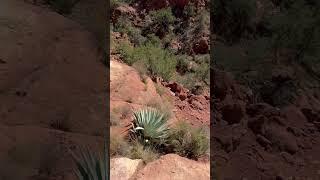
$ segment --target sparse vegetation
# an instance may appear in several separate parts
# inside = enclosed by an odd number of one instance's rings
[[[207,86],[210,84],[209,71],[209,54],[200,55],[194,53],[195,46],[194,43],[198,38],[208,36],[209,32],[209,13],[207,8],[200,12],[194,4],[190,4],[183,10],[175,7],[162,9],[143,12],[136,12],[140,15],[138,21],[133,20],[131,15],[124,15],[113,22],[113,32],[120,32],[121,38],[126,39],[125,33],[131,42],[118,41],[120,42],[114,46],[116,52],[120,55],[121,61],[136,69],[141,79],[145,84],[147,75],[153,80],[160,79],[166,82],[173,81],[184,81],[183,86],[199,95],[200,90],[199,86]],[[208,148],[204,145],[208,142],[208,137],[204,137],[203,130],[195,130],[188,126],[184,129],[181,127],[170,127],[167,123],[168,119],[173,117],[173,102],[169,102],[170,98],[166,96],[165,89],[161,85],[157,84],[155,86],[157,92],[161,98],[151,98],[145,105],[147,108],[134,112],[132,124],[128,131],[128,135],[124,139],[112,138],[111,154],[114,156],[120,155],[135,159],[142,159],[146,162],[152,161],[163,154],[172,153],[177,153],[185,157],[196,159],[205,153]],[[180,140],[190,136],[190,139],[187,139],[179,144]],[[186,132],[186,129],[190,130],[190,134]],[[186,147],[185,152],[181,149]],[[201,141],[198,143],[194,141]]]
[[[130,115],[131,111],[131,108],[129,106],[125,105],[121,106],[118,107],[113,109],[113,111],[115,114],[119,114],[120,116],[120,118],[126,118]]]
[[[138,61],[144,65],[140,66],[146,67],[148,75],[153,76],[159,76],[166,80],[169,80],[173,75],[175,71],[176,63],[176,61],[175,56],[168,51],[161,48],[151,43],[147,43],[147,44],[137,47],[131,47],[131,46],[127,44],[123,44],[119,46],[118,51],[121,55],[124,61],[125,62],[130,65]]]
[[[145,146],[140,143],[141,142],[135,141],[131,143],[133,144],[132,145],[130,151],[128,155],[131,159],[141,159],[145,162],[143,163],[148,163],[153,161],[157,159],[159,156],[159,154],[155,148],[151,146]]]
[[[130,151],[130,145],[127,140],[120,136],[117,136],[113,135],[115,136],[110,136],[110,155],[113,156],[119,155],[124,156],[128,156],[128,155]]]
[[[119,117],[115,114],[111,112],[110,115],[110,124],[111,126],[115,126],[119,125]]]
[[[169,145],[173,147],[173,151],[181,156],[196,159],[205,154],[209,148],[209,139],[204,130],[200,128],[194,128],[184,122],[181,122],[177,124],[175,128],[171,128],[170,132],[170,136]]]

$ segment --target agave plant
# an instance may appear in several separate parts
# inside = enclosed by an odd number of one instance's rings
[[[169,129],[167,123],[168,117],[164,114],[155,109],[151,108],[147,108],[142,110],[134,112],[134,118],[132,124],[132,128],[130,129],[130,133],[131,137],[138,138],[138,140],[142,141],[143,144],[150,143],[150,144],[154,143],[158,143],[158,144],[165,141],[168,137],[168,133]]]
[[[107,156],[108,154],[107,145],[106,147],[106,142],[105,140],[103,157],[100,155],[91,151],[86,147],[81,148],[80,152],[76,154],[76,153],[71,152],[71,154],[76,164],[77,168],[75,169],[75,173],[79,180],[109,180],[109,173],[106,171],[109,169]]]

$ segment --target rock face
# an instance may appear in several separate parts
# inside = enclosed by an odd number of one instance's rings
[[[259,103],[252,101],[252,92],[236,83],[229,74],[221,70],[214,70],[215,78],[215,86],[212,94],[213,98],[213,132],[211,135],[211,141],[214,145],[213,151],[215,160],[218,166],[213,169],[221,179],[239,179],[239,174],[244,179],[286,179],[290,177],[306,177],[318,178],[317,171],[320,168],[320,164],[314,165],[312,162],[320,160],[316,155],[320,149],[319,113],[319,101],[314,97],[314,93],[304,92],[295,104],[291,104],[282,108],[278,108],[263,102]],[[275,70],[273,74],[273,81],[281,82],[290,80],[293,76],[291,73],[282,71]],[[238,164],[246,164],[246,166],[242,166]],[[250,168],[250,171],[245,170]]]
[[[161,157],[157,160],[148,164],[141,170],[137,174],[133,179],[142,180],[151,180],[149,179],[158,180],[195,180],[193,179],[202,180],[210,180],[210,167],[209,163],[206,164],[199,162],[187,159],[174,154],[168,154]]]
[[[197,54],[207,54],[209,50],[209,38],[201,38],[200,40],[193,44],[193,52]]]
[[[40,174],[42,165],[32,164],[27,168],[31,170],[17,179],[28,179],[31,175],[33,179],[37,179],[41,176],[45,179],[56,179],[67,176],[72,162],[70,156],[66,153],[68,148],[87,142],[95,144],[103,144],[99,135],[103,132],[107,115],[104,107],[106,90],[105,81],[106,68],[101,61],[103,53],[98,50],[98,45],[94,36],[77,23],[47,9],[25,3],[19,0],[2,0],[0,4],[0,57],[1,61],[0,68],[0,140],[5,147],[0,146],[0,171],[15,172],[12,176],[20,173],[14,168],[5,164],[19,164],[15,158],[7,153],[23,151],[27,155],[24,161],[29,162],[33,161],[29,157],[48,158],[38,151],[46,152],[45,144],[51,144],[48,150],[64,149],[60,152],[53,152],[52,155],[56,154],[60,155],[51,157],[56,160],[49,169],[51,175]],[[47,150],[46,155],[51,155]],[[7,179],[15,179],[13,176]]]
[[[115,180],[129,180],[138,169],[138,168],[142,166],[143,164],[142,160],[138,159],[134,160],[132,160],[128,158],[120,157],[122,158],[115,158],[111,159],[110,164],[110,179]]]

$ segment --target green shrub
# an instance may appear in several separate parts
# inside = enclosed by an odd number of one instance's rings
[[[170,26],[174,23],[175,19],[174,14],[173,16],[171,8],[167,8],[165,9],[158,10],[156,11],[152,11],[150,14],[152,22],[149,26],[149,29],[158,36],[162,38],[164,35],[170,31]]]
[[[196,21],[196,25],[194,31],[194,33],[195,35],[200,34],[207,30],[208,31],[210,31],[209,26],[210,28],[210,13],[206,11],[203,11],[198,17],[197,15]]]
[[[196,159],[200,157],[206,153],[209,147],[209,140],[205,132],[202,128],[194,128],[187,124],[188,123],[181,122],[180,121],[175,128],[171,128],[170,133],[169,144],[173,147],[173,151],[181,156]]]
[[[175,17],[173,16],[171,8],[168,8],[159,10],[155,11],[150,12],[151,18],[154,22],[154,23],[162,25],[168,24],[172,24],[175,20]]]
[[[149,34],[148,33],[147,38],[146,44],[147,44],[159,47],[161,46],[161,39],[160,41],[159,37],[155,36],[155,34]]]
[[[202,63],[204,64],[199,65],[196,69],[195,73],[195,77],[203,82],[205,82],[208,86],[210,82],[210,68],[208,64]]]
[[[141,35],[141,31],[140,29],[133,26],[132,25],[131,21],[125,16],[121,16],[114,25],[113,30],[113,31],[122,33],[128,35],[131,42],[136,45],[140,45],[144,44],[147,39],[147,38]]]
[[[131,65],[136,62],[139,61],[143,62],[145,67],[146,67],[149,75],[154,76],[159,76],[163,78],[165,80],[170,80],[170,79],[173,75],[175,71],[176,65],[176,60],[174,55],[158,46],[150,43],[146,43],[148,44],[142,46],[136,47],[131,47],[130,45],[126,44],[122,44],[118,47],[118,51],[121,55],[123,60],[126,64]]]
[[[195,9],[196,11],[196,9],[193,3],[188,3],[188,5],[184,8],[183,13],[187,18],[195,16],[196,14]]]
[[[136,62],[131,66],[133,67],[138,71],[141,81],[145,83],[146,85],[147,81],[147,68],[145,64],[145,63],[142,62],[142,61],[138,61]]]
[[[117,52],[120,53],[121,56],[123,61],[127,64],[131,66],[134,63],[138,60],[140,60],[135,58],[136,57],[137,57],[138,52],[135,52],[135,48],[126,43],[122,43],[120,44],[115,48],[117,48]]]
[[[127,3],[125,4],[130,4],[135,0],[110,0],[110,9],[112,10],[116,8],[122,4]]]
[[[151,108],[147,108],[142,110],[134,112],[134,118],[132,122],[133,126],[130,130],[129,135],[132,139],[136,140],[145,145],[160,145],[165,142],[168,137],[168,131],[169,129],[167,124],[167,120],[168,120],[166,116],[158,111],[158,110]]]
[[[186,57],[187,56],[179,56],[177,59],[177,63],[176,68],[179,73],[183,75],[184,74],[187,72],[188,72],[188,61]]]
[[[147,56],[146,62],[148,66],[149,71],[152,77],[153,76],[159,76],[163,78],[166,81],[170,80],[170,79],[173,75],[176,69],[176,61],[175,56],[168,51],[161,48],[160,47],[146,46],[146,51],[149,51],[149,56]]]

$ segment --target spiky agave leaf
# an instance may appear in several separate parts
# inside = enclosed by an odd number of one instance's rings
[[[169,129],[167,123],[167,116],[166,116],[157,110],[152,108],[147,108],[142,110],[134,112],[134,117],[132,131],[130,132],[134,133],[137,136],[141,138],[141,140],[146,141],[144,140],[149,140],[152,142],[158,141],[162,141],[168,137],[168,131]]]
[[[86,147],[82,147],[78,153],[71,152],[72,157],[76,164],[75,174],[76,174],[79,180],[109,180],[109,178],[107,172],[108,167],[107,160],[108,151],[107,150],[106,143],[104,146],[104,153],[103,157],[102,157],[91,151]]]

